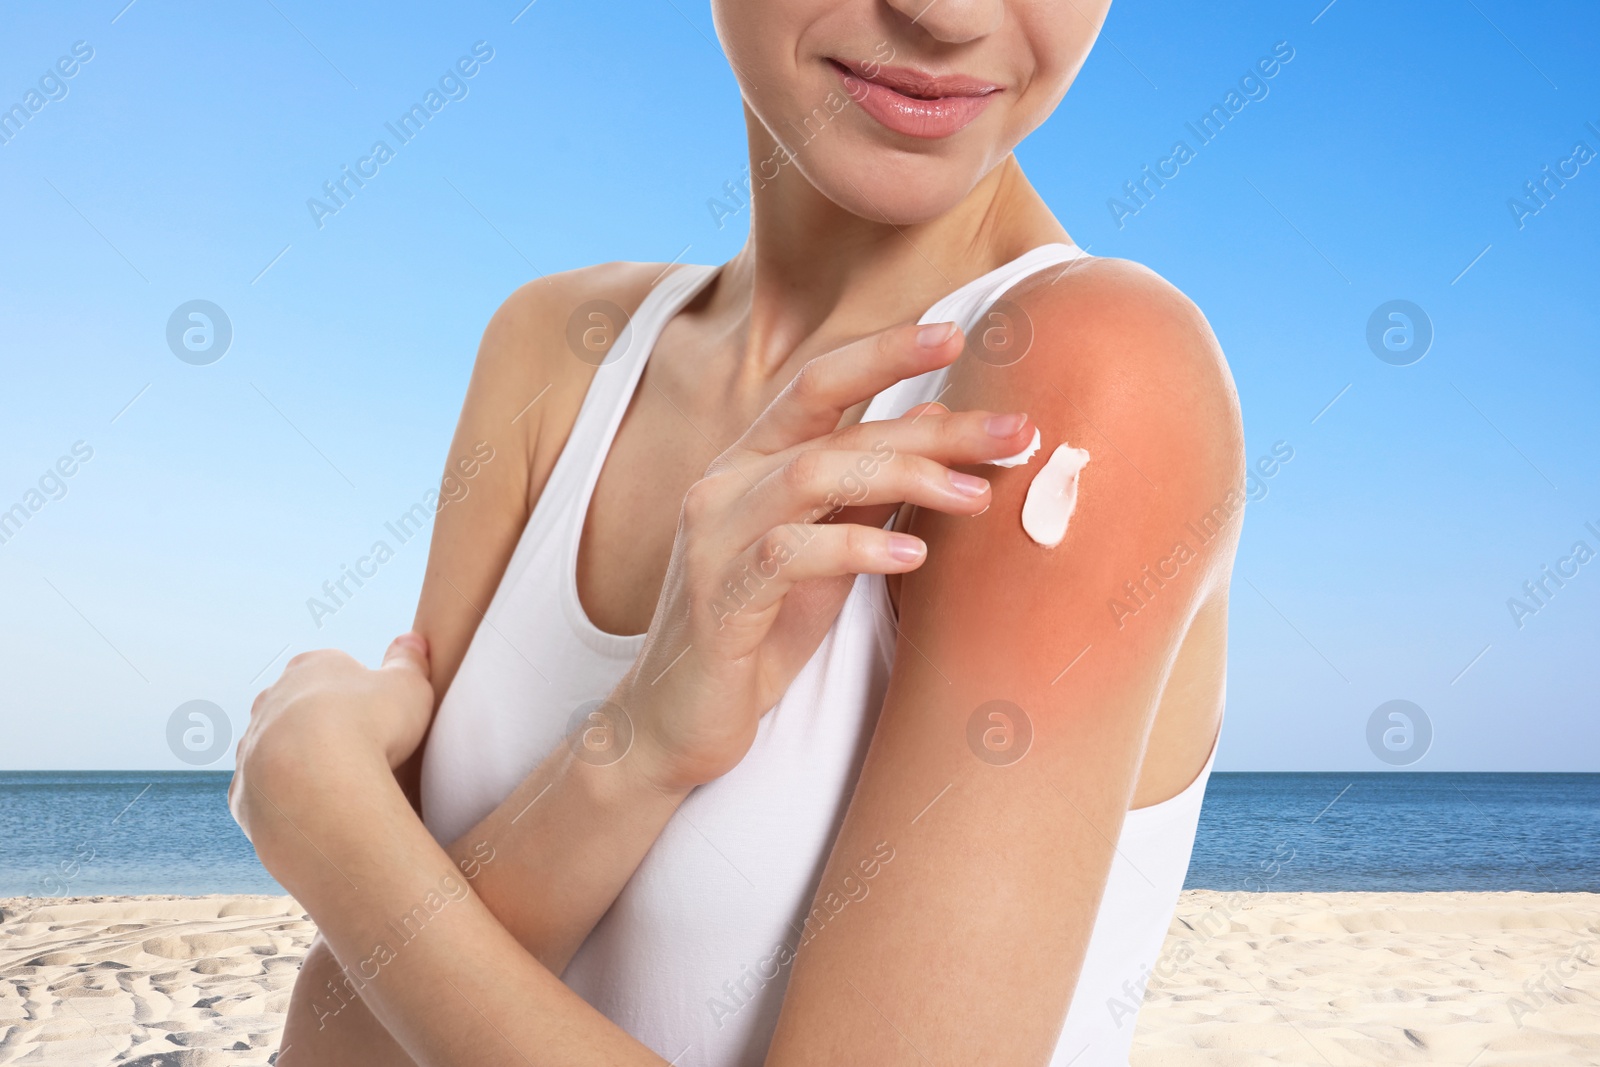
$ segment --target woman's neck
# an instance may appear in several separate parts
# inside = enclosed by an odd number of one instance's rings
[[[929,221],[906,226],[870,221],[839,207],[820,193],[790,161],[751,183],[751,231],[744,248],[727,263],[708,295],[702,312],[740,342],[743,374],[751,378],[773,378],[847,340],[917,317],[944,295],[1042,243],[1070,240],[1023,174],[1014,156],[1009,156],[951,210]],[[753,176],[761,163],[781,154],[765,128],[747,109]]]

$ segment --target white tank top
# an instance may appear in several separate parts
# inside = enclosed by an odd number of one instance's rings
[[[562,975],[566,984],[630,1034],[679,1067],[751,1067],[762,1063],[774,1030],[793,952],[854,786],[884,695],[896,648],[883,576],[860,575],[827,636],[778,704],[763,717],[749,753],[732,771],[689,795]],[[454,841],[497,806],[560,741],[577,706],[606,696],[641,649],[643,636],[604,633],[587,618],[576,591],[576,556],[585,516],[602,465],[661,328],[715,275],[717,267],[689,265],[655,285],[616,342],[611,361],[598,368],[567,441],[442,704],[427,745],[421,776],[425,824],[440,843]],[[1214,750],[1203,771],[1182,793],[1164,803],[1128,812],[1079,981],[1051,1063],[1054,1067],[1126,1064],[1139,1002],[1164,940],[1185,875]],[[920,322],[956,321],[969,332],[1001,294],[1029,274],[1086,255],[1073,244],[1046,244],[959,288],[933,306]],[[890,419],[940,393],[944,370],[899,383],[871,401],[864,420]]]

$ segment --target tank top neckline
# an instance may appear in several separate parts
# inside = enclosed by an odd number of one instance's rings
[[[596,437],[581,480],[569,497],[572,502],[561,555],[560,599],[571,630],[589,648],[611,658],[632,659],[641,648],[646,634],[617,634],[601,629],[588,615],[581,602],[577,582],[577,568],[581,539],[600,473],[656,343],[667,323],[696,297],[721,270],[723,265],[685,265],[655,284],[619,334],[612,350],[621,349],[622,355],[601,364],[590,387],[591,395],[609,371],[616,370],[615,393],[607,421]],[[935,316],[977,290],[998,283],[1001,290],[1054,263],[1088,254],[1069,241],[1043,243],[954,289],[933,304],[919,322],[943,321]],[[883,401],[901,382],[877,395],[869,404],[862,421],[871,420]],[[578,436],[576,424],[568,445]],[[577,419],[582,420],[587,411],[581,408]],[[553,474],[544,492],[550,493]]]

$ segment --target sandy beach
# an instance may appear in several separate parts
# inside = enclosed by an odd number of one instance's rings
[[[1446,1063],[1475,1067],[1600,1064],[1600,894],[1462,893],[1229,893],[1186,891],[1161,959],[1150,976],[1138,1021],[1133,1067],[1276,1064],[1355,1065]],[[299,961],[314,931],[291,898],[259,896],[0,899],[0,1063],[87,1066],[116,1063],[149,1067],[227,1067],[269,1063]],[[1128,1023],[1139,989],[1124,992]]]

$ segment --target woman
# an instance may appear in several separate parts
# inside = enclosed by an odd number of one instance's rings
[[[1027,183],[1011,151],[1059,102],[1094,42],[1108,3],[1043,0],[713,0],[717,29],[743,91],[752,165],[750,239],[722,268],[612,263],[541,280],[514,293],[487,328],[446,473],[472,472],[472,492],[439,514],[416,624],[372,671],[333,651],[299,655],[254,707],[230,801],[265,863],[321,927],[289,1008],[280,1064],[1125,1064],[1136,1012],[1180,890],[1222,713],[1227,589],[1243,497],[1241,431],[1230,375],[1204,318],[1149,270],[1080,251]],[[1088,466],[1040,496],[1061,520],[1073,485],[1079,501],[1061,537],[1020,520],[1030,485],[1061,445],[1087,450]],[[420,820],[407,796],[420,780]]]

